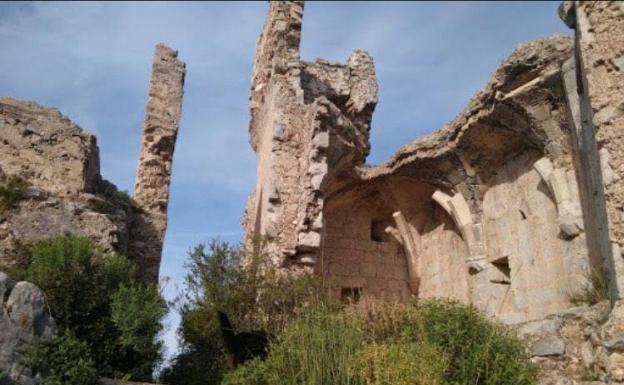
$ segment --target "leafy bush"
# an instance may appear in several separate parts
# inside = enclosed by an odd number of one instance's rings
[[[149,379],[155,365],[160,362],[162,343],[155,341],[155,337],[160,333],[162,327],[159,321],[166,313],[166,302],[154,286],[142,284],[136,284],[129,286],[123,283],[113,295],[111,301],[111,317],[119,333],[118,343],[121,347],[122,356],[117,358],[117,370],[127,374],[132,378]]]
[[[294,317],[299,307],[322,301],[322,291],[320,281],[310,274],[292,275],[283,273],[275,268],[268,255],[264,252],[263,242],[259,241],[255,248],[258,252],[247,252],[240,247],[217,241],[211,241],[208,246],[200,245],[190,252],[186,267],[188,271],[185,282],[186,292],[179,310],[182,318],[180,333],[184,348],[169,367],[164,369],[160,377],[161,382],[173,385],[218,384],[225,369],[225,355],[216,311],[220,310],[227,313],[237,332],[247,330],[264,330],[271,334],[278,334]]]
[[[279,384],[286,385],[353,385],[362,383],[358,375],[352,368],[352,364],[363,344],[364,337],[359,329],[353,327],[342,314],[330,306],[322,306],[304,312],[294,321],[288,325],[284,331],[271,346],[269,357],[264,362],[256,360],[225,376],[223,384],[234,385],[242,385],[251,381],[257,385]]]
[[[487,320],[472,307],[444,300],[431,300],[418,304],[389,304],[377,303],[359,304],[339,311],[326,307],[307,311],[289,325],[273,343],[268,358],[264,361],[255,361],[225,375],[224,383],[228,385],[242,385],[248,383],[255,385],[327,385],[331,384],[378,385],[460,384],[473,385],[535,385],[537,378],[536,368],[530,361],[523,344],[499,325]]]
[[[444,356],[436,346],[425,341],[415,342],[406,339],[398,342],[382,343],[371,343],[364,347],[359,353],[355,362],[355,370],[362,378],[364,383],[368,385],[435,385],[444,384],[444,374],[447,367],[447,361]]]
[[[24,194],[28,187],[28,183],[24,180],[18,176],[12,176],[6,181],[0,185],[0,214],[12,207],[15,203],[24,198]]]
[[[26,349],[25,353],[24,364],[35,372],[40,374],[44,377],[40,385],[93,385],[97,384],[98,377],[94,361],[91,357],[89,348],[86,343],[81,341],[69,333],[66,333],[53,338],[36,340]]]
[[[152,371],[160,356],[160,345],[154,341],[161,328],[159,321],[166,309],[166,304],[155,286],[145,284],[137,279],[135,266],[125,257],[113,254],[103,255],[97,251],[88,239],[74,236],[62,236],[52,239],[36,242],[26,247],[26,266],[11,269],[11,274],[17,278],[33,282],[43,290],[50,310],[60,330],[69,333],[86,346],[89,353],[83,356],[92,359],[99,375],[113,377],[127,376],[139,380],[150,380]]]
[[[461,305],[456,302],[441,300],[431,300],[421,303],[421,308],[425,337],[430,342],[438,346],[448,359],[449,365],[444,379],[449,383],[454,384],[489,385],[528,385],[536,383],[537,375],[537,369],[530,361],[525,347],[522,342],[503,327],[484,318],[475,307]]]

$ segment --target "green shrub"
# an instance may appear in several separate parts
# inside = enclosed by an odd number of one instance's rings
[[[167,307],[155,286],[146,286],[136,278],[136,268],[126,257],[114,254],[102,256],[87,238],[72,236],[62,236],[33,243],[27,247],[26,266],[10,269],[16,278],[33,282],[43,290],[52,315],[61,331],[68,332],[89,347],[89,357],[94,361],[99,375],[113,377],[127,376],[139,380],[151,380],[151,373],[160,355],[160,345],[154,340],[161,328],[159,322]],[[137,332],[136,336],[129,335]]]
[[[303,312],[297,319],[288,325],[284,331],[271,345],[270,354],[266,361],[255,360],[226,375],[223,383],[230,385],[243,385],[251,381],[256,385],[353,385],[362,384],[360,377],[352,368],[352,364],[363,344],[364,338],[361,331],[348,322],[342,313],[331,307],[321,306]]]
[[[155,286],[135,283],[133,286],[121,285],[113,295],[111,301],[111,312],[112,320],[119,332],[118,344],[122,347],[121,352],[127,355],[117,362],[128,364],[115,368],[129,375],[133,378],[149,379],[155,365],[160,361],[162,344],[155,341],[155,337],[160,333],[162,327],[159,321],[166,313],[166,303]]]
[[[342,313],[330,307],[322,306],[304,312],[298,319],[291,323],[277,339],[276,343],[272,345],[268,366],[273,369],[270,378],[272,384],[280,383],[286,385],[349,385],[361,383],[359,376],[351,369],[351,365],[363,344],[364,338],[360,330],[349,323]]]
[[[183,351],[170,367],[165,369],[160,377],[160,381],[172,385],[218,384],[226,368],[225,357],[217,315],[217,309],[227,313],[237,332],[248,330],[264,330],[271,334],[278,334],[295,316],[299,307],[319,302],[323,299],[320,281],[315,276],[304,274],[296,276],[284,274],[275,267],[267,254],[263,252],[262,241],[256,246],[257,252],[246,252],[240,247],[213,240],[208,246],[200,245],[189,253],[189,258],[185,266],[189,270],[185,281],[186,291],[183,304],[179,309],[182,320],[180,331],[184,346]],[[198,361],[204,362],[201,373],[194,372]],[[185,371],[189,378],[198,378],[198,382],[191,382],[179,373]]]
[[[116,190],[114,193],[114,199],[120,202],[123,202],[129,204],[132,202],[132,198],[127,190]]]
[[[27,347],[24,353],[24,364],[35,372],[41,374],[43,378],[41,385],[95,385],[98,381],[97,371],[88,346],[84,343],[69,333],[65,333],[53,338],[36,340],[31,345]]]
[[[24,180],[18,176],[13,176],[7,179],[4,183],[0,184],[0,214],[12,207],[15,203],[24,198],[24,194],[28,187],[28,183]]]
[[[340,312],[327,306],[306,311],[288,326],[271,345],[269,356],[265,361],[255,361],[225,375],[224,383],[228,385],[326,385],[333,384],[384,385],[454,384],[479,385],[535,385],[537,378],[536,368],[530,361],[523,344],[502,327],[484,318],[475,308],[444,300],[430,300],[420,304],[366,303],[348,307]]]
[[[476,308],[459,304],[453,301],[439,300],[429,300],[421,303],[421,308],[425,337],[429,342],[439,347],[448,359],[448,366],[445,377],[447,382],[453,384],[488,385],[526,385],[535,384],[537,379],[537,367],[531,363],[523,343],[503,327],[484,318]]]
[[[271,372],[270,365],[266,362],[257,358],[246,363],[235,370],[226,374],[225,375],[221,384],[224,385],[268,385],[273,384],[272,379],[275,375]]]
[[[359,353],[355,362],[355,370],[362,378],[364,383],[368,385],[437,385],[444,384],[444,374],[447,367],[447,359],[435,345],[423,341],[419,342],[404,340],[403,341],[384,343],[372,343],[368,345]]]

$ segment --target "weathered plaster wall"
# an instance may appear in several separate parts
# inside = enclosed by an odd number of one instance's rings
[[[579,290],[575,284],[583,281],[589,268],[589,262],[586,255],[586,241],[583,233],[572,236],[564,233],[559,224],[559,214],[555,196],[535,168],[536,154],[527,152],[519,155],[499,168],[497,174],[486,182],[490,186],[484,195],[483,206],[483,220],[487,244],[486,258],[490,265],[488,270],[482,273],[488,278],[475,284],[475,302],[489,313],[509,322],[514,322],[537,319],[569,307],[571,295]],[[579,202],[574,171],[570,170],[564,173],[564,183],[571,188],[571,201]]]

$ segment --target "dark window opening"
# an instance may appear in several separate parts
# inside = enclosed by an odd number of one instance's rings
[[[520,214],[522,219],[525,220],[527,219],[527,217],[524,211],[523,210],[519,210]]]
[[[492,265],[501,273],[497,279],[490,280],[492,281],[490,282],[509,285],[511,284],[511,271],[508,257],[503,257],[492,262]]]
[[[371,229],[370,240],[377,242],[390,242],[390,237],[385,231],[386,228],[391,225],[391,221],[377,220],[372,220],[371,225]]]
[[[342,288],[341,289],[341,300],[344,302],[354,303],[359,301],[361,294],[362,289],[359,287],[344,287]]]

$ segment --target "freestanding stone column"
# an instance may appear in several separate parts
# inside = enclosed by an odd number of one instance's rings
[[[133,225],[133,242],[132,253],[137,257],[142,273],[147,280],[154,281],[158,279],[160,262],[167,222],[167,211],[174,149],[180,120],[185,72],[185,63],[177,59],[177,51],[162,44],[157,44],[155,52],[146,110],[140,155],[136,175],[133,199],[138,209]]]

